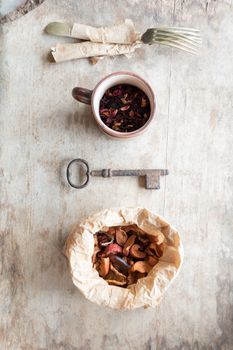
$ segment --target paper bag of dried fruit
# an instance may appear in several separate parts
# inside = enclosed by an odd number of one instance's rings
[[[88,299],[93,302],[116,309],[133,309],[139,307],[155,307],[160,301],[162,296],[180,269],[183,256],[182,246],[178,232],[162,218],[143,208],[123,208],[119,209],[106,209],[78,224],[68,238],[64,250],[65,254],[69,260],[70,268],[73,282],[84,295]]]

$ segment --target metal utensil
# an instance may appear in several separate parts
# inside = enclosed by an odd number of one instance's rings
[[[169,28],[150,28],[142,35],[141,39],[144,44],[148,44],[150,45],[155,44],[159,44],[168,46],[176,48],[193,54],[197,54],[198,50],[201,45],[202,41],[199,30],[192,28],[187,28],[171,27]]]
[[[164,176],[169,174],[168,169],[143,169],[115,170],[109,169],[95,170],[89,171],[89,165],[87,161],[83,159],[77,158],[69,162],[66,173],[68,184],[76,189],[80,189],[86,187],[89,181],[91,176],[96,177],[94,176],[102,177],[107,178],[105,177],[122,176],[130,176],[145,177],[145,189],[160,189],[160,176]],[[81,165],[85,167],[85,181],[80,184],[74,183],[71,179],[72,174],[71,172],[71,168],[75,163]]]

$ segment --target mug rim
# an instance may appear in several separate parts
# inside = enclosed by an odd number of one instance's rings
[[[155,116],[156,106],[155,94],[152,88],[148,82],[138,75],[137,74],[126,71],[118,71],[107,75],[99,81],[93,90],[91,98],[91,105],[93,114],[96,121],[98,125],[102,128],[104,132],[110,136],[125,138],[136,136],[137,136],[137,134],[141,133],[146,129],[147,129],[149,125]],[[96,92],[100,86],[103,82],[111,77],[118,75],[125,75],[132,76],[140,80],[147,86],[150,91],[152,98],[153,104],[154,105],[149,107],[151,107],[150,116],[147,122],[141,127],[133,131],[129,132],[122,132],[114,130],[109,127],[102,121],[100,116],[98,117],[95,112],[94,105],[94,101]]]

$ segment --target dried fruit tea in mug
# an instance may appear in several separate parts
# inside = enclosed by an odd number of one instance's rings
[[[126,84],[119,84],[108,89],[104,94],[100,102],[100,110],[99,110],[101,119],[108,127],[116,131],[123,132],[131,132],[140,128],[149,120],[150,114],[151,109],[149,100],[146,94],[142,90],[135,86]]]

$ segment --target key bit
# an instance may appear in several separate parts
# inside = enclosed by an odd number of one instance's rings
[[[67,171],[67,178],[68,182],[72,187],[77,188],[83,188],[88,184],[90,176],[97,177],[102,177],[107,178],[105,177],[122,176],[130,176],[145,177],[145,189],[160,189],[160,176],[164,176],[169,174],[168,169],[143,169],[115,170],[109,169],[95,170],[89,171],[89,165],[85,160],[81,159],[74,159],[68,164]],[[72,182],[70,168],[73,163],[79,163],[85,167],[85,173],[86,179],[82,184],[78,185]]]

